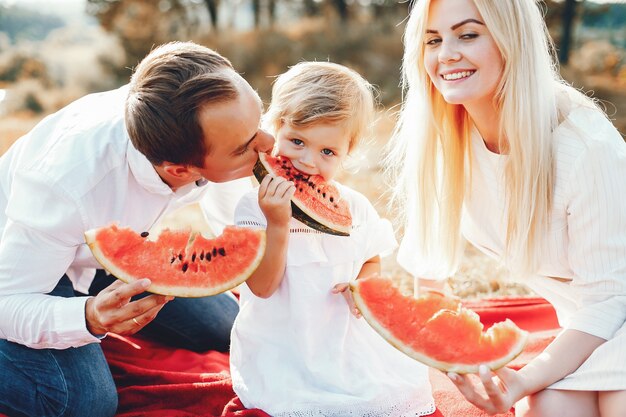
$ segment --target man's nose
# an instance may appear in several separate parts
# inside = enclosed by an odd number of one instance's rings
[[[260,152],[267,152],[271,151],[274,145],[275,140],[273,136],[267,132],[263,130],[259,130],[256,140],[253,142],[255,143],[254,147],[255,151]]]

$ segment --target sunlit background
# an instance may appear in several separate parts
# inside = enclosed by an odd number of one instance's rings
[[[0,154],[43,117],[86,93],[111,89],[127,82],[133,66],[155,45],[172,40],[192,40],[215,49],[227,57],[268,103],[272,78],[300,60],[329,60],[351,66],[379,88],[381,106],[373,139],[353,157],[355,169],[349,171],[342,180],[368,196],[383,215],[391,216],[386,207],[385,191],[388,187],[381,175],[380,154],[392,128],[401,93],[399,87],[404,23],[411,4],[406,1],[382,0],[0,0]],[[562,74],[566,80],[599,100],[622,133],[626,133],[626,1],[550,0],[544,3],[545,17],[558,48]],[[505,282],[506,273],[496,265],[470,250],[459,274],[448,281],[457,294],[467,297],[518,293],[527,290]],[[390,274],[403,275],[391,259],[386,266]]]

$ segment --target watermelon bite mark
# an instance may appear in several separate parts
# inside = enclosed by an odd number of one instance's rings
[[[325,233],[342,236],[349,236],[352,224],[352,220],[348,203],[342,199],[337,188],[333,185],[327,182],[320,175],[307,175],[296,169],[289,159],[280,156],[276,157],[260,152],[258,161],[253,169],[255,176],[260,183],[267,174],[284,177],[295,184],[296,190],[292,198],[292,213],[293,217],[312,228]]]
[[[447,297],[439,293],[432,293],[416,298],[402,294],[391,280],[379,277],[370,277],[354,281],[350,287],[356,305],[368,323],[388,342],[409,356],[427,365],[447,372],[468,373],[477,373],[479,366],[483,364],[493,370],[503,367],[521,353],[527,341],[528,333],[520,329],[510,320],[497,323],[485,332],[477,314],[473,311],[462,307],[458,299]]]
[[[152,283],[147,291],[160,294],[184,297],[199,297],[219,294],[235,287],[245,281],[257,268],[263,255],[266,243],[265,230],[227,226],[221,235],[213,239],[208,239],[197,233],[186,230],[163,230],[155,241],[147,239],[147,235],[139,234],[128,228],[121,228],[115,225],[90,230],[85,233],[86,241],[95,257],[106,270],[124,282],[131,282],[148,277]]]

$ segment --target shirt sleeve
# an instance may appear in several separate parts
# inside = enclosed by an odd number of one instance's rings
[[[222,183],[210,183],[205,186],[209,188],[200,201],[199,204],[206,221],[214,235],[218,235],[222,233],[224,227],[234,223],[233,217],[236,206],[243,196],[253,188],[252,179],[249,177]]]
[[[569,186],[570,199],[568,206],[568,259],[575,278],[571,282],[578,308],[565,327],[578,330],[609,340],[626,320],[626,145],[615,131],[616,136],[613,141],[590,141],[585,151],[577,160],[572,170],[572,176]]]
[[[365,255],[367,260],[378,255],[382,257],[387,256],[393,252],[397,248],[398,244],[394,234],[393,228],[388,219],[381,218],[371,203],[364,198],[366,203],[366,221],[367,231]]]
[[[259,227],[267,227],[267,222],[258,204],[258,187],[245,194],[240,200],[235,209],[234,219],[237,226],[258,228]]]
[[[451,262],[442,255],[433,254],[429,256],[425,256],[419,242],[417,228],[414,221],[410,219],[407,224],[398,250],[397,261],[399,265],[415,278],[422,278],[432,280],[443,280],[455,274],[459,265],[459,258]]]
[[[34,348],[54,348],[61,349],[80,346],[99,341],[86,329],[85,316],[85,305],[87,297],[62,298],[45,295],[55,287],[73,261],[78,245],[84,242],[82,217],[76,205],[67,195],[50,184],[36,171],[16,173],[12,187],[13,192],[9,195],[6,213],[7,221],[0,242],[0,337],[18,343]]]

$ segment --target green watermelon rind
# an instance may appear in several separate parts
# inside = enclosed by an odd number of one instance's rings
[[[291,205],[292,209],[292,216],[296,219],[315,230],[332,235],[343,236],[350,236],[350,227],[346,227],[341,225],[331,224],[325,224],[315,218],[315,213],[308,212],[305,204],[301,203],[297,198],[292,197]],[[253,172],[257,180],[261,182],[264,177],[269,174],[269,167],[265,166],[261,154],[253,169]]]
[[[194,298],[217,295],[232,289],[246,281],[258,267],[265,251],[266,243],[266,236],[263,230],[260,236],[259,249],[255,258],[243,272],[237,276],[217,286],[192,288],[184,286],[161,285],[153,283],[145,290],[148,292],[163,295],[169,295],[179,297]],[[100,228],[95,228],[89,230],[84,233],[86,242],[91,250],[94,257],[106,271],[122,281],[126,283],[131,283],[147,277],[136,277],[124,271],[118,267],[108,258],[103,254],[98,245],[96,238],[97,233]]]
[[[520,338],[516,344],[507,355],[490,362],[483,362],[475,364],[458,364],[440,361],[433,358],[422,352],[419,352],[406,345],[397,338],[375,318],[373,313],[369,309],[365,300],[361,295],[358,280],[350,282],[350,288],[354,302],[363,317],[374,330],[390,344],[408,356],[430,367],[446,372],[454,372],[460,374],[478,373],[479,367],[483,365],[487,366],[490,370],[496,370],[503,367],[521,354],[528,340],[528,332],[520,329]],[[500,323],[504,325],[515,325],[511,320],[507,319]]]

